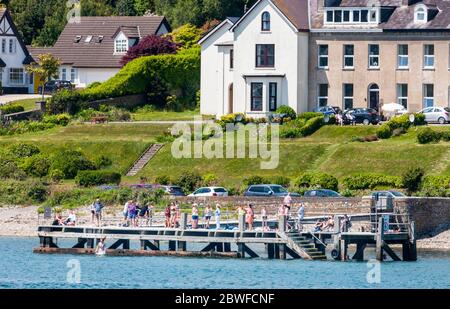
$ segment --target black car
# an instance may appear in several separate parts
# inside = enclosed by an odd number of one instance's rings
[[[343,117],[344,124],[362,124],[367,125],[372,124],[377,125],[380,121],[380,117],[378,113],[375,109],[365,108],[353,108],[355,109],[350,109],[344,112]]]
[[[60,90],[65,89],[72,90],[73,88],[73,86],[71,82],[70,81],[60,80],[51,80],[44,85],[44,93],[47,94],[52,94]],[[42,89],[40,86],[40,93]]]
[[[321,107],[316,108],[312,111],[316,112],[321,113],[325,115],[333,115],[340,114],[342,111],[339,107],[335,106],[323,106]]]
[[[338,193],[332,190],[322,189],[319,189],[315,190],[310,190],[305,192],[304,196],[307,197],[340,197],[342,196]]]

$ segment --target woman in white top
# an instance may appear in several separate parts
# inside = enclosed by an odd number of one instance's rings
[[[220,229],[220,223],[221,211],[221,207],[218,203],[216,206],[215,215],[216,225],[216,229]]]

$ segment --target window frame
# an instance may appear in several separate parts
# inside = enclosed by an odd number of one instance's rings
[[[75,83],[78,77],[78,73],[77,75],[78,72],[76,68],[71,68],[70,71],[70,82]]]
[[[434,84],[423,84],[423,108],[434,107],[435,100],[434,93]],[[434,96],[428,96],[429,94],[427,93],[428,88],[426,87],[431,86],[432,94]],[[427,100],[431,100],[432,105],[428,105],[427,102]]]
[[[405,69],[409,69],[409,45],[407,44],[398,44],[397,47],[397,69],[403,70]],[[406,55],[404,54],[400,54],[401,49],[402,47],[406,47]],[[406,65],[401,65],[401,59],[406,59]]]
[[[317,87],[317,105],[318,109],[320,107],[328,106],[329,90],[329,84],[324,83],[320,83]],[[321,90],[324,90],[322,89],[326,89],[326,96],[322,95]],[[321,105],[321,101],[324,100],[325,100],[326,104],[325,105]],[[325,88],[322,88],[323,87]]]
[[[61,68],[61,80],[67,80],[67,69],[65,68]]]
[[[230,70],[233,70],[234,68],[234,49],[230,49],[230,53],[229,57],[231,58],[229,58],[230,64]]]
[[[318,63],[317,65],[319,69],[328,69],[329,67],[329,45],[327,44],[318,44],[317,51],[318,49]],[[321,54],[321,47],[326,47],[326,54]],[[321,59],[326,59],[326,66],[322,66],[321,63]]]
[[[264,100],[263,102],[264,96],[264,83],[260,82],[251,82],[250,85],[250,110],[253,112],[262,112],[264,109]],[[254,87],[257,87],[256,86],[260,87],[261,96],[255,96],[255,91]],[[254,103],[256,99],[260,99],[260,109],[255,108],[256,105]]]
[[[346,69],[354,69],[354,44],[344,44],[343,47],[343,68]],[[346,54],[346,47],[352,47],[352,54]],[[351,66],[347,66],[346,61],[347,59],[351,59],[352,64]]]
[[[434,69],[435,67],[435,51],[434,44],[424,44],[423,51],[423,69],[427,70],[428,69]],[[431,47],[432,51],[432,54],[426,54],[427,50],[427,47]],[[432,65],[427,65],[427,60],[432,60]]]
[[[369,69],[379,69],[380,67],[380,45],[378,44],[369,44],[368,47],[368,65]],[[371,54],[371,47],[373,47],[376,46],[378,47],[378,54],[374,55]],[[371,60],[373,59],[377,59],[377,65],[371,65]]]
[[[274,68],[275,66],[275,44],[256,44],[256,57],[255,67],[258,68]],[[262,50],[263,54],[261,56],[258,52],[258,47],[263,48]],[[270,55],[270,51],[269,50],[271,46],[273,49],[273,55]],[[264,60],[260,65],[258,61],[260,59]],[[270,64],[270,61],[271,57],[273,62],[274,63]]]
[[[404,106],[407,110],[408,108],[408,104],[409,104],[408,100],[408,96],[409,88],[407,83],[398,83],[397,86],[397,103]],[[405,90],[401,87],[403,87],[406,86],[406,97],[402,90]],[[403,102],[406,102],[406,104],[403,104]]]
[[[14,38],[10,38],[9,41],[9,53],[11,54],[15,54],[17,50],[16,44],[16,40]]]
[[[278,95],[278,83],[274,82],[269,82],[269,105],[269,110],[270,112],[274,112],[277,110],[278,106],[278,99],[277,101]],[[274,93],[271,91],[274,90]]]
[[[126,39],[115,39],[114,42],[114,53],[117,54],[126,54],[128,50],[128,40]]]
[[[262,13],[261,18],[261,31],[263,32],[267,32],[271,31],[271,16],[269,12],[266,11]]]
[[[354,104],[354,84],[352,83],[344,83],[343,86],[343,99],[342,106],[344,111],[349,109],[353,108]],[[346,92],[347,89],[346,86],[351,86],[351,95],[348,95]],[[351,100],[351,106],[347,108],[346,100]]]
[[[9,68],[8,75],[9,73],[9,85],[14,86],[21,86],[25,85],[25,72],[23,68]],[[18,82],[13,82],[14,79],[12,78],[13,74],[19,74],[16,76],[21,76],[21,79],[17,79],[20,81]],[[13,72],[14,69],[17,72]]]

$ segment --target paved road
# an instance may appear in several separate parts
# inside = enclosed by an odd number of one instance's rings
[[[41,95],[37,94],[8,94],[6,95],[1,95],[0,98],[0,105],[1,105],[15,101],[29,99],[37,99],[41,98]],[[49,96],[44,96],[47,97]]]

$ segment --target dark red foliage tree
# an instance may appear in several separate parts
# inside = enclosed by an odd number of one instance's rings
[[[122,66],[126,64],[134,59],[144,56],[156,55],[161,54],[175,54],[179,46],[174,42],[170,36],[163,37],[155,35],[150,35],[145,37],[136,45],[130,48],[126,54],[122,57],[121,62]]]

